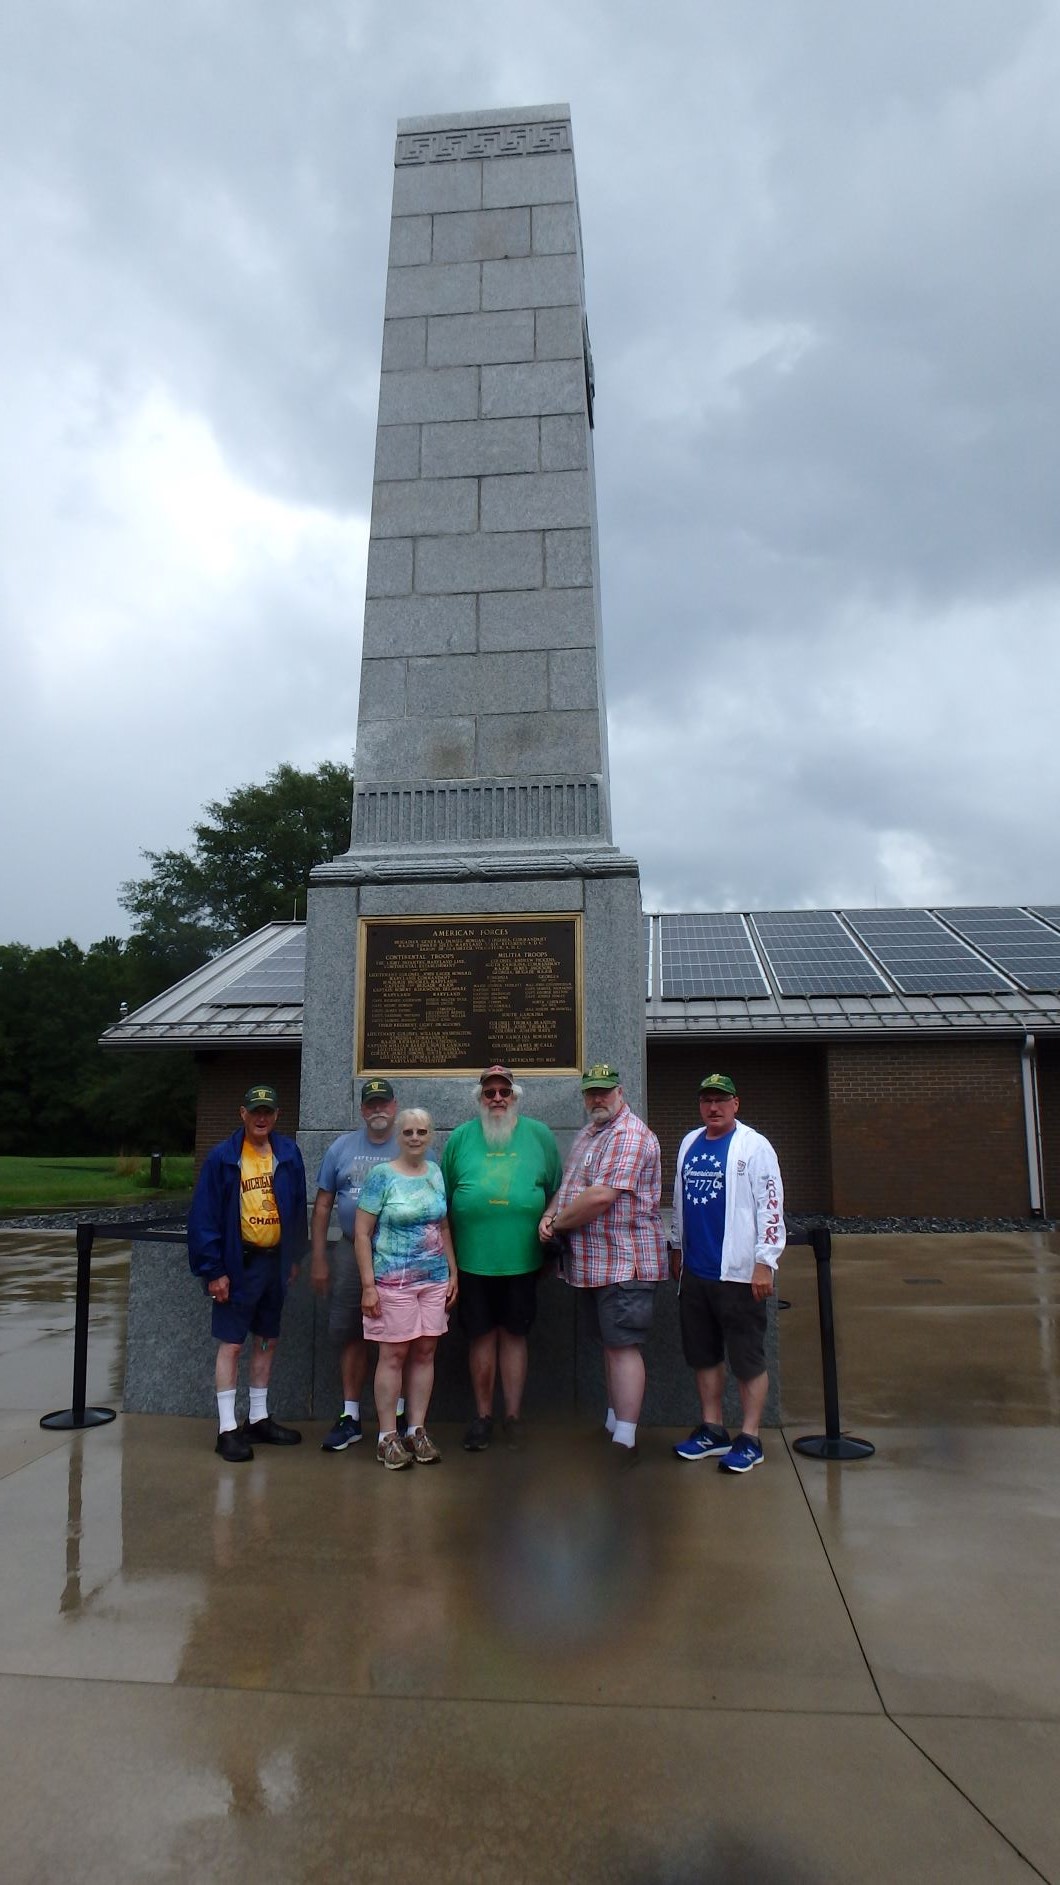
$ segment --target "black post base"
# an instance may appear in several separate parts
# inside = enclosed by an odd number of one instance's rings
[[[850,1460],[873,1456],[876,1450],[873,1444],[859,1438],[843,1435],[833,1438],[826,1435],[800,1437],[792,1443],[795,1450],[810,1457],[826,1460]]]
[[[41,1418],[39,1424],[41,1428],[53,1430],[79,1430],[108,1423],[116,1418],[115,1410],[103,1407],[87,1406],[81,1418],[77,1418],[74,1409],[67,1409],[51,1413]]]

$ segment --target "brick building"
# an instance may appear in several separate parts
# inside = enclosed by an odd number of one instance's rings
[[[704,1072],[718,1068],[735,1076],[745,1118],[774,1140],[784,1169],[789,1210],[851,1216],[1022,1217],[1060,1211],[1060,906],[1004,910],[662,914],[645,918],[647,1115],[663,1146],[664,1171],[671,1172],[680,1137],[697,1120],[696,1089]],[[196,1157],[231,1129],[242,1093],[251,1081],[270,1080],[281,1093],[285,1128],[297,1126],[304,949],[303,926],[272,923],[108,1031],[106,1048],[187,1047],[200,1067]]]

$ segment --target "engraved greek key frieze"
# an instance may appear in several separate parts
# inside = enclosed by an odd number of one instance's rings
[[[560,121],[454,130],[400,135],[397,139],[395,161],[397,166],[570,151],[572,147],[570,122]]]

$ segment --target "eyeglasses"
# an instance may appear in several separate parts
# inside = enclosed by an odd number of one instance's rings
[[[482,1088],[483,1097],[488,1099],[497,1098],[506,1098],[510,1096],[512,1092],[512,1088],[507,1086],[492,1086]]]
[[[429,1129],[423,1128],[402,1128],[399,1136],[406,1137],[425,1137],[429,1136]]]

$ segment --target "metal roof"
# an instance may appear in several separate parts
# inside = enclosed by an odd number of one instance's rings
[[[1047,963],[1060,905],[986,912],[934,910],[893,912],[893,925],[871,923],[868,911],[770,912],[770,921],[756,920],[755,913],[666,913],[644,917],[647,982],[646,1027],[653,1038],[864,1038],[1060,1032],[1060,972],[1055,989],[1026,990],[1018,966],[1010,973],[973,940],[973,933],[993,937],[997,918],[1027,917],[1043,938]],[[100,1044],[115,1048],[297,1046],[301,1043],[305,929],[303,924],[273,923],[262,928],[106,1031]],[[823,992],[789,995],[792,936],[805,948],[816,933],[825,940],[820,962],[807,979]],[[746,993],[735,993],[724,979],[726,947],[733,935],[739,939],[737,975],[744,972]],[[849,993],[850,943],[865,962],[867,987],[881,992]],[[917,948],[915,977],[907,957],[888,946],[887,929]],[[912,980],[925,990],[950,979],[958,986],[913,993]],[[769,939],[780,937],[785,945],[774,962]],[[836,989],[828,993],[828,963],[834,964]],[[894,967],[875,953],[874,942]]]

